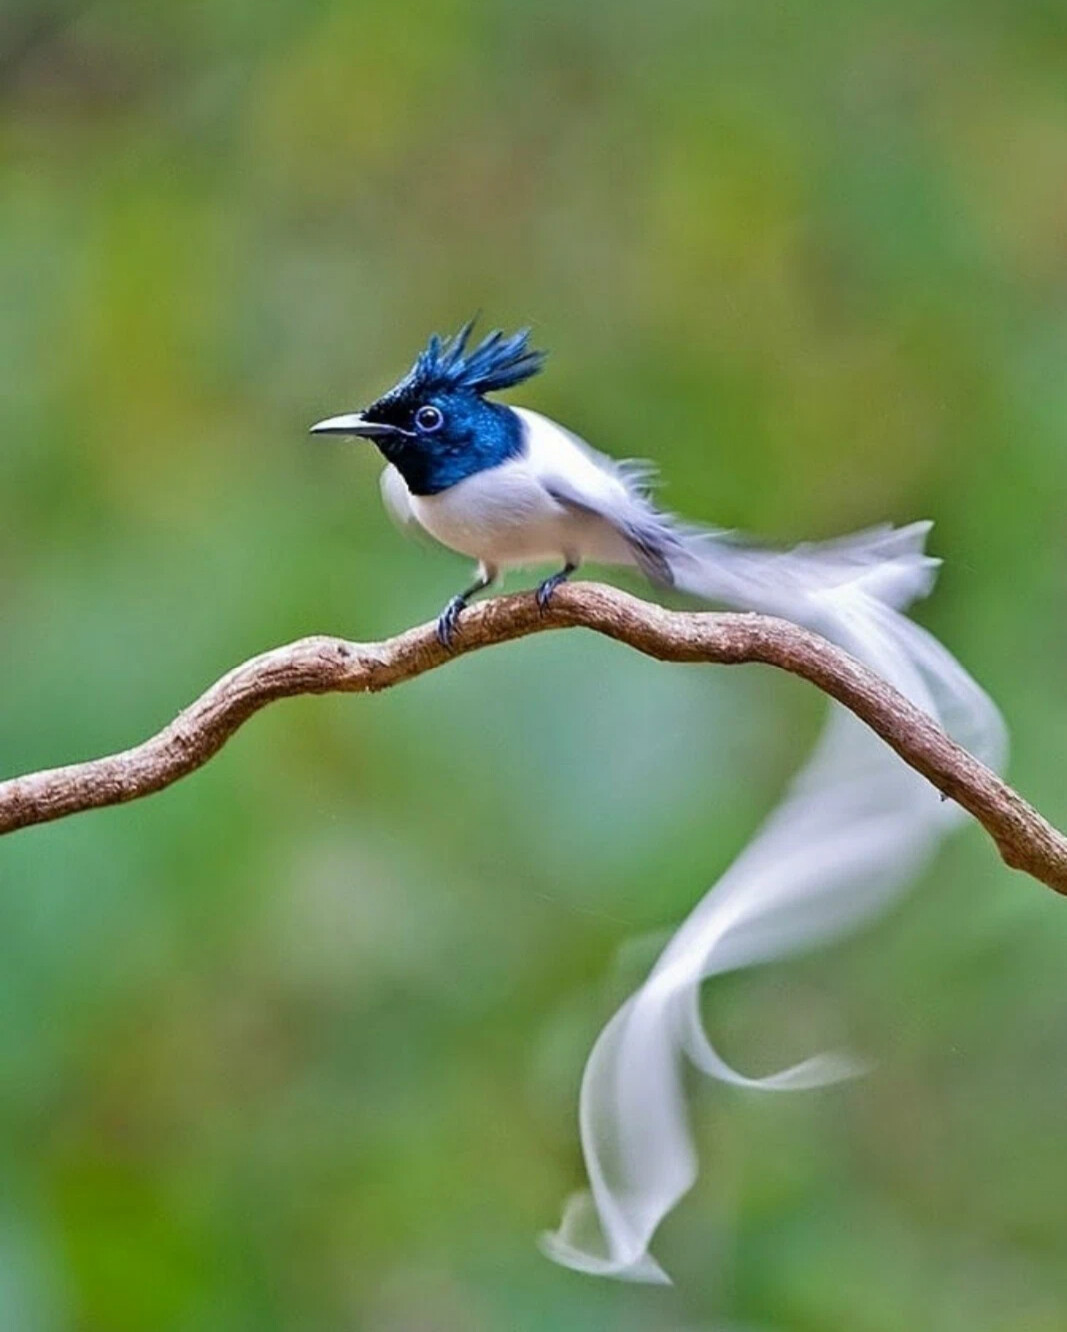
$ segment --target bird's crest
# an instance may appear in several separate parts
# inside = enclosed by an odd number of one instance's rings
[[[381,401],[423,400],[436,393],[465,389],[481,394],[509,388],[537,374],[543,367],[545,353],[529,348],[530,329],[522,329],[507,337],[499,330],[492,331],[468,352],[467,346],[474,324],[472,318],[452,337],[443,339],[434,333],[408,373]]]

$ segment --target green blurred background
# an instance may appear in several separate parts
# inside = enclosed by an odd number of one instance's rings
[[[242,657],[310,631],[377,637],[431,616],[467,575],[460,559],[404,543],[381,512],[372,450],[306,437],[310,421],[363,403],[398,377],[431,329],[450,330],[479,307],[490,325],[531,323],[550,370],[518,395],[612,452],[660,460],[665,502],[695,517],[788,540],[929,515],[947,568],[922,615],[1002,702],[1014,735],[1012,778],[1055,820],[1066,821],[1067,9],[1059,0],[609,2],[218,0],[160,5],[3,0],[0,35],[0,772],[11,774],[132,744]],[[14,1332],[637,1330],[652,1332],[1058,1332],[1067,1326],[1067,906],[1004,867],[976,828],[956,837],[909,899],[860,938],[800,962],[714,983],[708,1018],[726,1053],[755,1072],[847,1038],[880,1060],[876,1074],[844,1089],[773,1099],[693,1082],[702,1177],[656,1242],[674,1289],[615,1286],[555,1268],[534,1246],[582,1175],[576,1124],[577,1079],[598,1028],[650,963],[656,944],[743,844],[801,759],[822,714],[813,690],[763,671],[667,668],[577,632],[495,649],[379,697],[302,700],[271,707],[201,773],[150,801],[19,834],[0,846],[0,1328]]]

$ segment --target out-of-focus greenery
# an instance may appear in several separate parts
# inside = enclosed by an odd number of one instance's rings
[[[467,576],[461,560],[404,543],[381,513],[371,450],[305,435],[318,416],[356,407],[399,375],[424,338],[481,308],[491,324],[531,323],[551,367],[520,395],[618,455],[652,455],[663,465],[663,500],[695,517],[789,540],[930,515],[946,571],[922,615],[1001,701],[1014,733],[1013,780],[1055,819],[1066,820],[1067,10],[1054,0],[519,2],[5,0],[0,28],[0,772],[11,774],[132,744],[243,656],[310,631],[377,637],[431,616]],[[578,1076],[595,1033],[675,924],[767,812],[815,733],[821,706],[810,689],[763,672],[671,669],[574,633],[496,649],[380,697],[291,701],[260,716],[199,775],[146,802],[19,834],[0,844],[0,1326],[4,1332],[228,1332],[762,1329],[766,1332],[1057,1332],[1067,1325],[1067,910],[1050,892],[1002,868],[983,834],[968,828],[888,921],[820,957],[714,985],[708,1019],[729,1054],[756,1070],[846,1038],[879,1058],[876,1074],[847,1088],[779,1100],[693,1082],[703,1174],[656,1244],[678,1284],[669,1291],[601,1283],[551,1266],[534,1246],[582,1175],[575,1122]]]

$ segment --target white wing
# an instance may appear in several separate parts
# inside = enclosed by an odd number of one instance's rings
[[[582,559],[605,564],[637,564],[650,580],[661,587],[673,585],[672,559],[682,553],[669,516],[659,512],[647,497],[646,489],[655,472],[648,463],[621,462],[597,451],[578,436],[552,420],[528,409],[514,408],[525,426],[529,469],[552,499],[578,518],[574,548]]]

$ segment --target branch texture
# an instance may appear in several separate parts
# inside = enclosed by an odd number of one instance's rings
[[[802,677],[852,711],[945,796],[966,809],[990,833],[1004,861],[1067,896],[1067,839],[992,771],[949,738],[926,714],[848,654],[815,634],[786,621],[756,614],[673,612],[601,584],[581,583],[561,586],[543,615],[531,594],[516,594],[480,603],[465,612],[451,652],[440,646],[431,623],[379,643],[363,644],[322,636],[305,638],[254,657],[223,676],[161,731],[136,747],[101,758],[22,776],[0,783],[0,835],[91,809],[138,799],[166,787],[206,763],[251,715],[275,700],[296,695],[341,692],[372,693],[400,683],[473,651],[550,629],[587,627],[661,661],[770,665]]]

